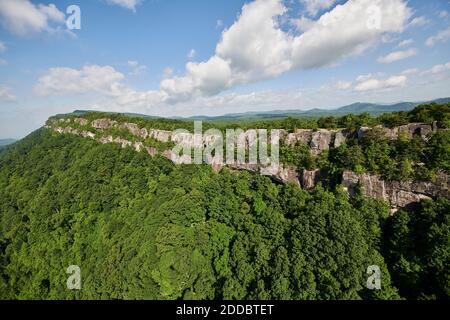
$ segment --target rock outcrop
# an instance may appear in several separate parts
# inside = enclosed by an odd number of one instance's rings
[[[298,129],[291,133],[285,134],[284,138],[284,142],[286,145],[293,146],[299,143],[309,146],[313,155],[320,155],[321,153],[334,147],[335,148],[340,146],[346,142],[348,138],[352,136],[352,132],[344,129],[342,130],[334,130],[320,129],[316,131],[309,129]]]
[[[110,119],[105,118],[103,119],[97,119],[93,121],[92,120],[91,126],[96,129],[99,129],[104,130],[113,127],[117,125],[117,121],[110,120]]]
[[[141,129],[137,124],[131,123],[122,123],[119,128],[122,129],[124,129],[130,132],[133,136],[140,137],[141,137]],[[145,138],[147,137],[142,137]]]
[[[81,118],[76,118],[75,120],[74,118],[74,123],[78,124],[82,126],[86,126],[90,123],[89,122],[87,119]]]
[[[449,189],[450,177],[444,173],[440,173],[437,178],[436,182],[410,182],[388,181],[382,180],[379,176],[366,174],[359,174],[349,171],[344,171],[342,179],[342,185],[347,188],[350,194],[355,194],[357,186],[361,188],[363,195],[369,197],[386,201],[390,204],[392,208],[399,208],[406,207],[421,200],[439,196],[450,198],[450,191]]]
[[[301,177],[301,185],[304,189],[311,190],[315,188],[320,180],[320,171],[321,170],[318,169],[314,170],[303,170]]]
[[[383,131],[384,136],[390,139],[397,139],[401,136],[404,136],[410,139],[416,136],[420,137],[424,140],[427,140],[429,135],[434,132],[438,130],[437,124],[436,122],[432,125],[421,123],[412,123],[398,127],[390,128],[378,126],[374,128]],[[367,127],[363,127],[358,130],[357,136],[360,139],[371,129]]]
[[[322,129],[316,132],[313,132],[311,140],[310,145],[311,150],[314,155],[318,155],[322,153],[324,151],[329,149],[331,144],[332,138],[335,134],[334,132],[327,130]]]
[[[352,134],[353,133],[348,130],[343,129],[345,130],[340,130],[336,131],[335,136],[333,147],[336,148],[346,143],[347,140]]]
[[[133,123],[126,123],[120,124],[116,121],[105,118],[92,121],[90,125],[97,133],[85,130],[70,128],[70,119],[49,120],[45,127],[59,133],[71,134],[96,140],[103,144],[110,143],[118,143],[122,148],[131,147],[138,152],[145,150],[149,155],[154,156],[159,154],[177,164],[187,164],[192,163],[191,157],[186,155],[179,156],[171,150],[160,152],[155,148],[145,145],[145,139],[150,138],[163,143],[171,142],[182,145],[187,148],[213,146],[217,139],[216,135],[203,135],[201,139],[196,139],[192,133],[181,133],[174,134],[170,131],[142,128]],[[450,198],[449,183],[449,176],[443,173],[439,174],[435,182],[410,182],[386,181],[375,175],[361,174],[345,171],[342,177],[342,185],[353,195],[360,186],[365,196],[382,200],[388,202],[393,210],[411,205],[424,199],[440,196]],[[220,159],[207,154],[203,160],[217,172],[226,166],[234,170],[244,170],[264,175],[284,184],[293,183],[305,189],[313,190],[322,179],[320,170],[304,170],[299,174],[297,168],[282,164],[269,166],[236,162],[232,163],[223,163]],[[285,144],[292,146],[301,143],[310,147],[312,155],[319,155],[326,150],[338,147],[345,143],[349,137],[354,136],[358,138],[364,137],[372,128],[362,127],[355,131],[343,130],[324,130],[297,129],[292,133],[288,133],[284,130],[280,130],[280,137]],[[438,131],[436,123],[432,126],[418,123],[414,123],[394,128],[379,128],[387,138],[396,139],[401,135],[411,138],[417,135],[426,141],[432,132]],[[110,128],[116,128],[127,131],[141,141],[131,141],[103,133]],[[250,140],[240,139],[237,146],[244,144],[245,148],[251,148],[256,141],[251,139],[256,131],[246,131],[246,136]],[[89,125],[89,121],[82,118],[76,118],[73,122],[84,127]]]
[[[172,132],[171,131],[157,130],[150,130],[148,136],[158,141],[163,142],[169,142],[171,138],[172,134]]]

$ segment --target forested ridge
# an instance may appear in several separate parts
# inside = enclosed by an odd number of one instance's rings
[[[245,172],[234,172],[226,168],[216,174],[208,165],[176,165],[161,156],[152,157],[126,148],[41,129],[0,153],[0,298],[5,299],[448,299],[450,292],[450,200],[443,198],[423,201],[413,208],[401,210],[391,217],[387,203],[358,196],[350,197],[336,181],[310,192],[293,185],[276,184],[267,177]],[[311,165],[336,170],[331,164],[346,160],[342,165],[359,165],[353,169],[372,171],[383,170],[395,154],[392,175],[404,173],[395,169],[397,161],[414,162],[425,161],[420,177],[432,175],[435,170],[448,170],[450,152],[448,130],[424,146],[418,142],[385,142],[388,146],[368,141],[346,145],[342,149],[315,160]],[[413,121],[429,122],[438,119],[443,127],[448,127],[448,107],[427,106],[408,113],[397,113],[376,118],[361,116],[313,120],[315,124],[340,127],[348,119],[347,127],[368,122],[396,125]],[[71,265],[81,266],[82,290],[68,290],[66,268]],[[381,290],[367,290],[367,267],[377,264],[381,270]],[[298,127],[300,120],[286,119],[284,125]],[[412,166],[406,178],[415,177],[417,170]],[[390,153],[375,157],[386,148]],[[297,161],[296,153],[286,155]],[[357,156],[355,148],[360,148],[362,156]]]

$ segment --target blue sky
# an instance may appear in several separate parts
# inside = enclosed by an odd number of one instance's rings
[[[259,0],[251,1],[229,0],[93,0],[86,1],[0,0],[0,138],[19,138],[41,126],[50,115],[82,109],[143,113],[164,116],[216,115],[257,110],[331,108],[359,101],[376,102],[418,101],[450,96],[450,2],[446,0],[421,1],[417,0]],[[71,5],[78,5],[81,11],[81,30],[68,30],[66,9]]]

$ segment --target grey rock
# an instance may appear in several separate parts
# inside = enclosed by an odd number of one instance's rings
[[[96,129],[99,129],[104,130],[114,126],[117,125],[117,122],[106,118],[102,119],[97,119],[93,121],[92,120],[91,126]]]
[[[89,124],[89,121],[87,119],[81,118],[77,118],[73,120],[75,121],[74,122],[77,124],[82,125],[80,126],[85,126]]]
[[[311,190],[315,188],[320,180],[320,171],[321,170],[318,169],[314,170],[303,170],[301,177],[301,185],[304,189]]]
[[[423,199],[427,199],[438,196],[450,197],[448,186],[449,186],[449,177],[442,172],[436,183],[416,181],[414,182],[384,181],[379,176],[366,174],[359,174],[349,171],[344,171],[342,179],[342,185],[347,189],[350,194],[354,194],[357,186],[361,186],[364,196],[386,201],[389,203],[392,208],[398,208],[405,207],[413,203],[421,201]]]
[[[335,133],[335,137],[333,147],[336,148],[337,148],[346,143],[347,140],[351,133],[349,131],[345,130],[339,130]]]
[[[357,136],[359,140],[360,139],[364,137],[365,135],[370,129],[369,127],[360,127],[357,132]]]
[[[158,154],[157,149],[153,147],[146,147],[146,149],[147,151],[150,156],[154,156]]]
[[[310,144],[311,149],[313,154],[318,155],[322,153],[324,151],[329,149],[331,143],[332,137],[332,132],[328,130],[322,129],[318,131],[313,133],[312,136]]]
[[[124,123],[119,127],[122,129],[128,130],[131,134],[137,137],[139,137],[141,133],[141,129],[137,124],[131,123]]]

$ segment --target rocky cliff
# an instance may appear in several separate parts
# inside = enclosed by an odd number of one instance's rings
[[[159,155],[177,163],[191,163],[191,159],[188,155],[179,157],[171,150],[158,150],[154,147],[145,144],[146,139],[152,139],[161,143],[174,142],[189,148],[201,146],[205,147],[214,143],[216,137],[205,135],[201,141],[197,141],[192,134],[173,135],[171,131],[142,128],[133,123],[121,123],[107,118],[95,120],[91,122],[83,118],[52,120],[48,121],[45,127],[59,133],[71,134],[92,139],[104,144],[109,143],[115,143],[123,147],[132,147],[138,152],[145,151],[151,156]],[[359,186],[365,196],[383,200],[389,203],[393,211],[424,199],[439,196],[450,198],[449,184],[450,180],[449,176],[443,173],[439,174],[435,182],[412,182],[384,181],[379,176],[366,174],[357,174],[346,170],[342,176],[342,185],[353,195]],[[234,170],[246,170],[268,176],[281,183],[293,183],[305,189],[313,190],[321,180],[320,170],[302,170],[300,174],[296,167],[281,164],[277,166],[268,166],[235,162],[226,164],[220,163],[214,157],[205,157],[204,162],[210,165],[217,173],[224,165]],[[371,128],[362,127],[355,131],[343,130],[321,130],[298,129],[291,133],[281,130],[281,140],[287,145],[292,146],[298,143],[309,145],[312,155],[318,155],[331,148],[336,148],[343,144],[351,137],[362,138]],[[437,126],[417,123],[413,123],[404,126],[393,128],[378,127],[389,139],[396,139],[401,135],[409,137],[418,136],[424,139],[437,130]],[[137,141],[132,141],[119,137],[107,134],[107,130],[113,128],[130,133]],[[77,128],[71,127],[72,122]]]
[[[384,181],[378,176],[366,174],[358,174],[348,171],[344,171],[342,179],[342,185],[352,194],[356,193],[356,188],[360,187],[362,192],[365,196],[387,201],[394,210],[398,208],[406,207],[411,204],[421,201],[423,199],[427,199],[438,196],[450,198],[450,191],[449,189],[450,177],[442,172],[438,174],[435,182],[422,182],[418,181],[414,182]]]

